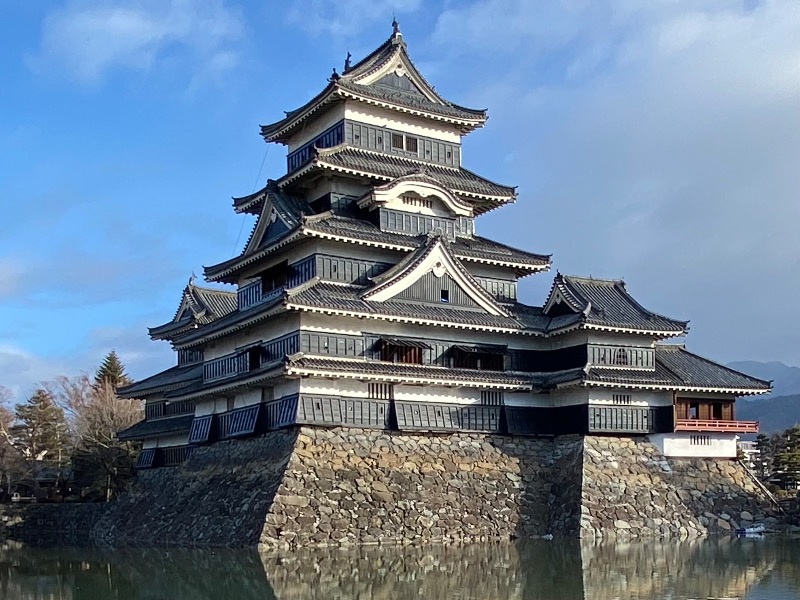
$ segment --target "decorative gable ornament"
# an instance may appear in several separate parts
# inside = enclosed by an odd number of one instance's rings
[[[473,207],[459,198],[451,191],[443,186],[433,177],[424,173],[413,173],[395,179],[381,186],[377,186],[358,200],[358,207],[363,208],[374,207],[378,205],[385,205],[389,206],[395,204],[402,210],[402,197],[417,197],[423,199],[434,199],[440,202],[452,215],[469,217],[473,216]]]
[[[448,274],[453,280],[476,305],[493,316],[509,316],[506,310],[487,293],[451,253],[445,240],[439,236],[430,237],[428,244],[373,280],[376,285],[362,294],[362,299],[374,302],[383,302],[393,298],[414,284],[430,271],[438,279]]]

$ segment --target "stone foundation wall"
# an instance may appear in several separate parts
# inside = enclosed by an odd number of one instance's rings
[[[712,533],[730,533],[737,528],[750,526],[755,522],[768,524],[775,521],[775,516],[769,503],[738,461],[727,459],[679,459],[663,457],[655,446],[643,438],[588,437],[584,439],[583,481],[581,496],[581,537],[638,536],[667,536],[696,537]]]
[[[412,435],[360,429],[317,429],[303,428],[261,535],[263,548],[341,544],[392,543],[400,544],[504,539],[567,532],[578,525],[577,511],[569,518],[562,490],[574,495],[580,480],[580,437],[526,438],[472,434]]]
[[[569,436],[532,438],[471,434],[414,434],[352,428],[296,428],[249,439],[229,441],[197,448],[182,466],[142,471],[131,490],[110,505],[17,506],[5,515],[4,537],[31,544],[60,545],[259,547],[263,549],[370,544],[421,544],[496,540],[552,534],[558,537],[658,536],[694,536],[723,532],[758,521],[770,521],[769,507],[736,461],[705,459],[677,460],[664,458],[644,439]]]

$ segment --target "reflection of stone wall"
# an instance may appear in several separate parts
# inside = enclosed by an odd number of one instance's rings
[[[583,579],[586,597],[595,600],[614,600],[622,597],[641,598],[742,598],[750,587],[774,564],[775,547],[760,540],[738,540],[727,536],[703,540],[686,540],[679,543],[647,542],[593,544],[589,542],[582,545]]]
[[[764,540],[739,540],[727,538],[676,541],[642,540],[626,543],[530,540],[514,543],[307,549],[259,554],[252,550],[123,550],[119,551],[22,549],[0,552],[0,600],[41,600],[48,597],[64,600],[140,600],[144,599],[239,600],[406,600],[460,598],[547,600],[611,600],[621,598],[740,598],[751,592],[754,597],[795,598],[800,587],[800,571],[797,560],[798,540],[774,537]]]
[[[579,438],[540,439],[473,434],[414,435],[372,430],[303,428],[260,539],[266,548],[357,543],[424,543],[436,541],[507,539],[516,536],[542,535],[550,531],[551,513],[558,512],[557,525],[564,530],[577,528],[577,511],[566,511],[559,490],[568,490],[573,494],[580,481]],[[555,472],[552,467],[555,454],[562,463]]]
[[[769,515],[769,505],[738,462],[726,459],[665,459],[654,445],[641,438],[585,437],[584,446],[581,537],[624,536],[672,536],[695,537],[709,533],[732,533],[732,529],[752,525],[754,521],[763,522]]]

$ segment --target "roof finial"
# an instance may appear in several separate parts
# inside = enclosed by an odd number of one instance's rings
[[[347,72],[350,69],[351,65],[351,53],[348,51],[345,59],[343,72]]]
[[[393,12],[393,20],[392,22],[393,34],[396,35],[400,34],[399,25]]]
[[[335,66],[332,70],[332,74],[329,79],[329,82],[333,82],[338,81],[340,77],[336,70]]]
[[[196,276],[193,270],[189,279],[188,284],[189,286],[193,286],[196,279]]]

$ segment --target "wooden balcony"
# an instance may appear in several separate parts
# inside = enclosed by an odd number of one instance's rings
[[[760,424],[756,421],[742,421],[722,420],[700,419],[676,419],[675,431],[690,431],[738,433],[758,433]]]

